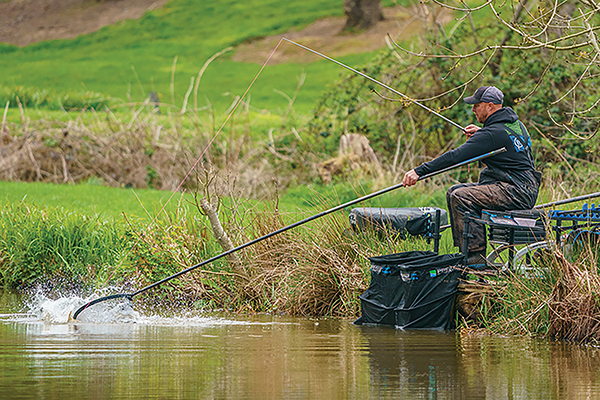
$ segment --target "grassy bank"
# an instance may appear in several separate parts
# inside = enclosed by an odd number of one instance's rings
[[[117,286],[126,291],[134,291],[222,252],[207,219],[192,203],[180,200],[180,196],[151,224],[151,218],[164,203],[169,192],[132,190],[78,185],[29,184],[2,182],[0,188],[5,202],[0,212],[0,270],[2,287],[23,289],[40,288],[51,295],[70,293],[82,295],[109,286]],[[218,309],[239,312],[273,312],[302,316],[331,316],[351,318],[360,314],[359,296],[370,283],[370,264],[367,257],[410,250],[431,249],[431,245],[420,239],[398,240],[394,237],[382,238],[371,233],[352,234],[346,212],[338,212],[259,243],[240,252],[241,270],[221,259],[139,296],[140,304],[152,304],[163,299],[207,310]],[[557,338],[583,342],[598,341],[599,292],[598,245],[592,234],[592,240],[548,252],[535,252],[533,271],[485,278],[493,290],[480,298],[475,319],[461,321],[461,328],[482,328],[487,332]],[[311,190],[298,188],[288,191],[280,197],[255,201],[223,199],[220,221],[236,246],[338,204],[351,194],[336,195],[330,186]],[[366,205],[395,206],[442,205],[431,201],[444,192],[442,187],[436,192],[416,188],[397,192]],[[124,214],[107,211],[100,215],[88,213],[104,206],[106,197],[88,194],[105,192],[118,201],[111,206],[124,208]],[[143,218],[135,216],[141,209],[129,208],[126,197],[143,199],[145,209],[156,210]],[[447,231],[442,240],[441,253],[455,253]],[[66,205],[69,211],[57,206],[43,206],[44,202]],[[429,199],[430,204],[414,203],[418,198]],[[88,198],[90,205],[77,201],[78,197]]]
[[[110,285],[138,289],[222,252],[213,235],[207,219],[193,206],[182,203],[150,224],[148,220],[130,218],[122,219],[88,215],[55,207],[36,206],[26,200],[21,202],[7,202],[0,212],[0,268],[3,288],[25,288],[41,287],[51,293],[86,293]],[[240,312],[279,312],[293,315],[316,316],[355,316],[359,309],[358,295],[369,285],[369,257],[386,253],[418,249],[430,249],[431,245],[417,239],[409,241],[386,240],[370,234],[352,234],[346,213],[338,213],[320,219],[257,244],[240,253],[245,280],[239,280],[239,272],[224,260],[219,260],[145,294],[150,301],[160,298],[180,301],[209,309],[217,308]],[[282,203],[267,200],[258,207],[235,203],[222,204],[221,222],[236,246],[310,215],[308,211],[291,212],[280,208]],[[320,200],[316,208],[325,209],[335,205],[336,199]],[[443,251],[450,251],[448,243],[444,240]]]
[[[537,251],[532,271],[525,274],[513,273],[503,280],[501,285],[496,285],[495,293],[481,302],[480,307],[482,314],[481,326],[491,332],[500,334],[523,335],[554,338],[579,342],[591,342],[596,344],[600,343],[600,270],[598,261],[600,257],[597,234],[591,234],[578,243],[569,243],[564,247],[551,249],[544,252]]]
[[[152,11],[138,21],[128,21],[80,38],[40,43],[21,49],[1,44],[0,106],[10,102],[0,129],[0,180],[37,183],[0,182],[0,284],[6,288],[30,289],[41,284],[51,293],[60,289],[82,294],[112,285],[137,289],[222,252],[207,219],[195,204],[193,193],[221,198],[220,221],[236,246],[306,217],[397,182],[405,171],[463,142],[465,135],[411,105],[382,101],[363,80],[340,73],[339,67],[324,61],[305,64],[280,64],[269,66],[223,131],[216,135],[234,103],[261,66],[232,60],[230,51],[212,62],[198,85],[198,108],[190,84],[212,54],[252,39],[300,28],[320,17],[341,14],[341,5],[317,0],[279,4],[268,1],[202,3],[174,0],[163,9]],[[240,253],[241,267],[235,268],[222,259],[144,295],[151,302],[158,298],[181,301],[197,307],[242,312],[276,312],[306,316],[356,316],[359,309],[358,295],[369,285],[369,256],[431,247],[422,241],[351,234],[346,212],[340,212],[260,243]],[[598,269],[594,256],[566,257],[556,251],[540,262],[543,272],[532,277],[508,276],[496,281],[497,291],[480,303],[480,325],[490,332],[535,335],[582,340],[597,339]],[[600,181],[594,141],[554,143],[559,139],[543,134],[550,122],[541,117],[549,97],[541,90],[534,102],[520,104],[517,110],[531,128],[537,164],[546,166],[540,203],[596,190]],[[428,98],[457,83],[440,79],[453,66],[399,61],[398,54],[387,50],[366,67],[366,71],[412,95]],[[445,189],[454,183],[477,180],[478,169],[473,166],[444,174],[409,190],[399,190],[360,206],[392,207],[445,206]],[[338,154],[342,135],[358,133],[369,139],[378,161],[367,162],[355,154]],[[446,100],[432,101],[444,114],[464,125],[472,122],[472,114]],[[374,54],[356,54],[339,59],[353,65],[363,65]],[[150,92],[158,93],[160,106],[145,101]],[[455,252],[445,234],[441,253]],[[471,38],[466,22],[455,35]],[[423,39],[438,35],[435,27]],[[505,90],[522,87],[512,82]],[[167,212],[156,215],[165,204]],[[180,191],[166,204],[175,189]],[[307,78],[299,88],[302,73]]]

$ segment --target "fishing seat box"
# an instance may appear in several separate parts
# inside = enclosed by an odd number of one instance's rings
[[[416,207],[414,208],[356,208],[352,209],[349,215],[349,222],[354,231],[372,230],[382,235],[388,234],[397,235],[404,239],[407,234],[415,236],[426,236],[431,237],[434,231],[436,210],[440,210],[440,225],[445,225],[449,222],[446,210],[433,207]]]
[[[371,263],[371,282],[369,288],[359,297],[361,301],[361,317],[354,322],[358,325],[369,324],[391,325],[401,329],[417,329],[446,330],[454,328],[454,302],[464,258],[462,253],[439,255],[430,251],[411,251],[369,258]]]
[[[527,244],[545,240],[548,221],[546,214],[536,209],[530,210],[515,210],[503,211],[483,210],[481,219],[489,226],[488,231],[488,238],[490,242],[514,245]]]

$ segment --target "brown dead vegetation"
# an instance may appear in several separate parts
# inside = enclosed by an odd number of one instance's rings
[[[576,254],[570,247],[554,248],[540,254],[534,262],[535,268],[526,273],[510,273],[503,280],[503,288],[495,288],[494,293],[485,296],[488,302],[479,306],[482,325],[494,333],[505,334],[543,336],[556,339],[597,344],[600,340],[600,271],[598,267],[598,239],[595,233],[590,233],[589,243],[579,244]],[[569,250],[570,254],[565,255],[562,250]]]
[[[21,132],[12,135],[10,131],[1,132],[0,153],[0,179],[18,181],[36,181],[52,183],[79,183],[96,177],[104,184],[117,187],[175,189],[185,174],[187,165],[186,161],[198,155],[188,151],[181,144],[181,139],[173,136],[163,130],[161,125],[156,126],[140,123],[128,127],[116,119],[109,118],[104,122],[99,122],[103,127],[103,134],[98,134],[99,129],[90,129],[82,122],[69,121],[65,123],[38,121],[14,129]],[[200,148],[203,142],[199,141],[196,146],[188,148]]]
[[[552,293],[548,302],[550,314],[550,323],[549,336],[561,339],[582,342],[592,340],[596,342],[600,342],[600,275],[596,264],[594,251],[588,249],[577,262],[569,262],[560,251],[553,254],[553,263],[562,269],[562,273]]]
[[[183,289],[189,302],[198,301],[210,302],[214,308],[229,308],[238,312],[269,312],[300,316],[330,316],[346,318],[359,315],[358,294],[365,290],[368,285],[365,272],[366,254],[371,250],[362,248],[352,237],[344,234],[348,222],[340,215],[333,215],[321,220],[313,222],[310,227],[304,227],[277,235],[260,242],[240,252],[240,257],[244,267],[244,280],[239,279],[233,268],[218,271],[204,270],[182,276]],[[252,223],[244,235],[236,238],[240,241],[248,241],[283,228],[286,223],[277,210],[251,212]]]
[[[383,168],[377,156],[371,147],[366,136],[360,134],[352,133],[342,135],[338,152],[338,156],[325,161],[318,165],[319,174],[323,182],[327,184],[331,183],[334,176],[343,176],[355,170],[361,170],[373,176],[383,176]]]
[[[208,146],[215,134],[210,127],[205,127],[195,116],[183,115],[158,116],[149,105],[145,111],[140,110],[122,119],[108,110],[100,112],[86,111],[86,116],[65,122],[40,120],[32,121],[23,112],[20,123],[4,123],[0,129],[0,180],[68,184],[90,181],[107,186],[174,190],[178,188],[195,189],[198,185],[195,175],[198,168],[191,169],[197,162],[214,166],[220,171],[219,178],[213,182],[215,192],[221,195],[229,195],[230,186],[226,182],[231,176],[235,176],[236,188],[240,194],[254,199],[276,191],[275,181],[284,188],[294,176],[280,173],[268,144],[254,141],[246,134],[233,138],[229,135],[220,135]],[[290,164],[284,164],[279,168],[288,168]],[[279,138],[273,137],[276,146]]]

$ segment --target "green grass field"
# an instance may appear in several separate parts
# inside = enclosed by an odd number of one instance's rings
[[[192,194],[177,194],[171,198],[172,192],[143,189],[124,189],[84,184],[78,185],[59,185],[43,183],[7,182],[0,181],[0,208],[10,203],[22,202],[42,207],[63,208],[72,212],[90,215],[99,214],[107,219],[122,219],[124,214],[131,217],[149,220],[172,198],[165,209],[171,213],[180,205],[191,208]],[[312,186],[297,186],[282,194],[279,200],[280,210],[288,214],[291,223],[308,214],[320,212],[330,208],[353,200],[371,192],[370,186],[356,187],[340,184],[327,186],[316,185]],[[443,188],[431,193],[430,189],[412,188],[408,190],[398,190],[352,207],[410,207],[433,206],[444,207],[445,196]],[[245,201],[247,207],[263,208],[267,199]]]
[[[171,102],[171,75],[173,60],[177,57],[175,80],[175,103],[180,106],[192,76],[196,76],[206,60],[218,51],[248,40],[301,28],[321,17],[342,15],[342,4],[323,0],[276,2],[269,0],[255,0],[246,2],[228,1],[211,2],[187,0],[172,0],[162,8],[149,12],[139,20],[128,20],[104,28],[97,32],[70,40],[57,40],[33,44],[20,49],[15,46],[0,44],[0,85],[30,87],[51,93],[78,93],[90,91],[121,99],[144,100],[152,90],[159,93],[163,102]],[[325,86],[339,77],[341,68],[324,60],[308,64],[283,64],[270,66],[264,71],[251,92],[251,105],[271,110],[287,107],[287,101],[274,90],[279,90],[290,95],[296,90],[298,78],[305,71],[307,75],[306,82],[296,101],[298,111],[308,111]],[[235,62],[230,59],[231,52],[214,61],[203,76],[199,89],[200,107],[208,103],[225,108],[243,92],[260,68],[258,64]],[[367,53],[342,57],[343,61],[353,65],[365,63],[372,55]],[[385,5],[393,4],[386,0]]]
[[[7,182],[0,182],[0,201],[5,204],[9,203],[24,202],[42,207],[46,206],[62,208],[75,212],[89,215],[100,214],[108,218],[120,218],[123,214],[143,218],[147,217],[146,210],[153,214],[162,207],[173,193],[142,189],[121,189],[102,186],[88,185],[58,185],[41,183]],[[180,200],[182,195],[175,195],[167,210],[172,211]]]

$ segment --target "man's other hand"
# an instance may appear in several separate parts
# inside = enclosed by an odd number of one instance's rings
[[[405,187],[408,187],[416,184],[419,178],[419,176],[413,169],[405,174],[405,175],[402,182]]]
[[[477,130],[481,129],[481,128],[475,125],[471,124],[471,125],[466,126],[464,131],[467,138],[470,138]]]

